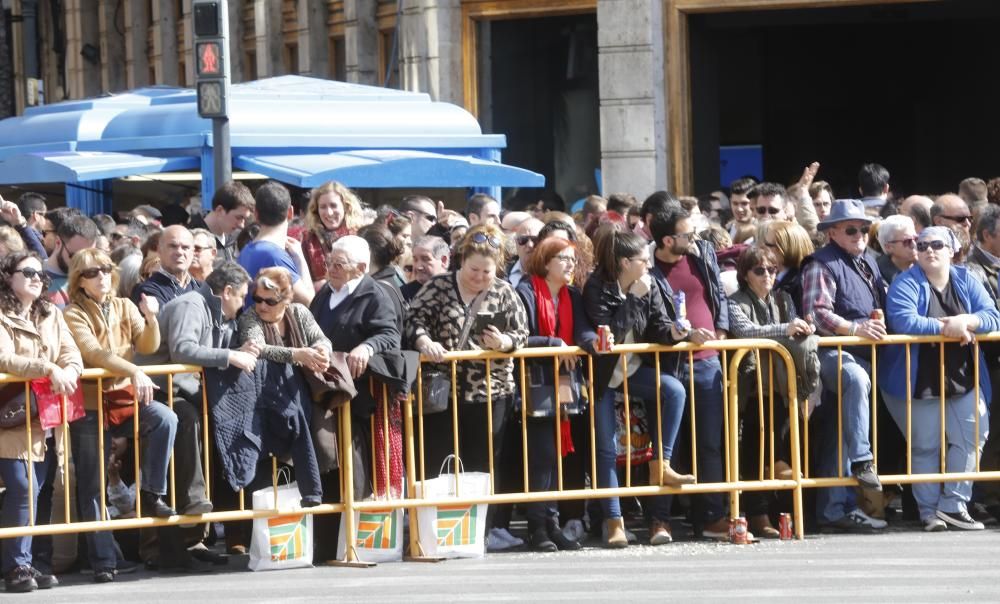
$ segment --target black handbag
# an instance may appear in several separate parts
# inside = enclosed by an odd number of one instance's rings
[[[0,425],[0,429],[7,429],[25,426],[27,409],[24,383],[10,383],[0,387]],[[30,395],[32,399],[31,412],[32,417],[37,417],[38,413],[37,406],[34,401],[34,392]]]
[[[538,364],[533,364],[528,367],[528,385],[524,403],[526,415],[532,417],[555,417],[556,397],[556,389],[558,385],[559,403],[563,415],[570,415],[582,413],[583,409],[581,391],[581,386],[577,371],[565,373],[560,372],[558,376],[558,384],[553,384],[551,369],[547,370]]]
[[[451,377],[450,372],[435,370],[423,372],[421,393],[422,397],[422,414],[427,415],[439,413],[446,411],[451,401]],[[480,293],[474,300],[467,312],[462,332],[460,336],[457,348],[459,350],[464,349],[469,337],[472,326],[475,321],[475,317],[489,289]]]

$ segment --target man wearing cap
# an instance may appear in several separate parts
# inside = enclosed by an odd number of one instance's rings
[[[803,310],[806,317],[812,317],[821,336],[855,336],[880,341],[886,334],[885,321],[880,318],[872,318],[872,311],[884,309],[886,289],[875,260],[867,250],[869,228],[872,222],[861,200],[835,200],[829,216],[818,224],[818,230],[827,232],[830,242],[803,261]],[[838,349],[822,347],[818,353],[825,392],[824,403],[814,412],[821,427],[818,467],[819,475],[838,476],[838,465],[846,464],[862,488],[881,492],[881,484],[873,466],[873,456],[869,439],[869,418],[871,383],[871,348],[867,346],[843,347],[842,359],[838,364]],[[817,498],[818,521],[824,530],[838,532],[869,532],[886,527],[885,521],[871,518],[858,509],[852,489],[843,486],[819,490]],[[843,459],[838,461],[837,422],[838,392],[842,407]]]

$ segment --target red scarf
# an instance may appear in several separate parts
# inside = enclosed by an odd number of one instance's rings
[[[564,285],[560,290],[558,296],[558,322],[556,318],[556,310],[548,284],[543,278],[533,275],[531,279],[534,290],[537,313],[538,335],[550,337],[557,336],[567,345],[575,345],[573,334],[573,323],[572,304],[568,288]]]
[[[556,310],[548,284],[543,278],[532,274],[531,279],[534,290],[538,328],[538,335],[551,337],[557,336],[567,345],[574,345],[572,304],[568,288],[564,285],[560,290],[558,296],[558,322],[556,316]],[[562,449],[560,454],[564,457],[575,450],[572,440],[569,420],[564,417],[560,422]]]

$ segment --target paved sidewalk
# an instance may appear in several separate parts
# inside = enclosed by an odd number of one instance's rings
[[[747,602],[772,601],[847,602],[933,602],[1000,601],[1000,531],[990,529],[976,533],[897,531],[871,536],[813,536],[801,542],[768,542],[745,546],[690,541],[661,547],[635,546],[621,551],[588,548],[579,552],[540,554],[525,552],[493,554],[482,560],[455,560],[436,564],[408,563],[383,564],[371,569],[320,568],[260,573],[244,571],[246,559],[232,561],[226,571],[206,575],[166,576],[143,571],[108,585],[94,585],[83,575],[62,576],[63,585],[51,591],[24,596],[23,601],[88,603],[127,602],[145,603],[314,602],[563,602],[721,601],[737,598]],[[20,601],[0,592],[1,601]]]

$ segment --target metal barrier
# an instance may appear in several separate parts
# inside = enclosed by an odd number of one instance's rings
[[[912,385],[909,378],[912,359],[912,346],[927,343],[939,344],[956,343],[960,340],[933,336],[890,335],[879,341],[858,337],[840,336],[819,338],[819,346],[824,347],[836,347],[838,351],[838,383],[835,388],[825,387],[837,391],[837,429],[838,459],[843,460],[843,382],[840,367],[845,347],[870,347],[872,357],[870,407],[870,427],[872,451],[876,467],[879,459],[878,426],[878,349],[885,346],[905,345],[906,394],[907,412],[905,432],[906,448],[906,474],[879,474],[880,481],[885,484],[939,483],[949,481],[1000,481],[1000,471],[980,471],[980,464],[982,451],[976,446],[975,472],[946,472],[946,459],[947,447],[945,425],[946,398],[944,394],[944,346],[940,346],[940,416],[941,420],[940,441],[940,473],[912,474]],[[806,488],[845,486],[858,486],[855,478],[844,475],[843,463],[838,463],[838,475],[834,477],[814,477],[810,475],[809,453],[810,432],[807,412],[802,446],[807,453],[801,485]],[[981,397],[979,381],[981,368],[979,356],[980,342],[1000,342],[1000,333],[977,334],[972,344],[974,395],[977,402]],[[975,413],[973,442],[977,442],[980,429],[979,413]]]
[[[657,376],[661,373],[660,356],[669,353],[688,356],[689,375],[688,402],[691,420],[692,469],[698,472],[693,363],[694,353],[703,350],[719,350],[723,374],[723,412],[725,478],[724,482],[700,483],[673,488],[662,486],[633,486],[631,463],[625,463],[625,484],[616,488],[596,488],[596,458],[593,377],[595,360],[578,347],[535,348],[506,353],[482,351],[447,352],[444,359],[451,365],[451,418],[453,435],[452,450],[460,459],[462,451],[458,427],[460,408],[457,379],[457,362],[477,361],[485,364],[487,457],[490,480],[490,495],[483,497],[460,495],[456,472],[456,497],[433,499],[415,497],[417,483],[426,481],[422,372],[418,376],[415,405],[413,396],[404,406],[404,450],[408,497],[355,502],[352,494],[344,494],[348,546],[346,562],[358,562],[353,517],[355,513],[367,510],[406,509],[413,511],[421,507],[455,505],[520,503],[627,496],[680,494],[729,493],[730,515],[739,514],[739,492],[744,491],[790,490],[793,495],[793,513],[797,538],[803,537],[801,488],[798,480],[781,480],[774,477],[773,445],[770,476],[749,480],[739,478],[737,380],[731,379],[747,352],[771,351],[786,364],[787,386],[791,401],[797,400],[794,366],[790,354],[776,341],[763,340],[723,340],[707,342],[702,346],[686,343],[669,346],[642,344],[617,345],[610,354],[619,355],[625,368],[627,354],[652,354]],[[528,449],[526,404],[521,406],[521,434],[524,487],[521,492],[497,493],[493,459],[492,362],[499,359],[513,359],[520,364],[520,391],[526,392],[525,359],[553,358],[553,376],[558,372],[559,359],[568,355],[585,358],[587,373],[591,451],[590,465],[591,487],[579,489],[564,489],[559,422],[553,422],[556,445],[557,491],[531,492],[528,482]],[[410,520],[410,560],[425,560],[420,548],[418,522]],[[788,404],[792,443],[798,443],[798,404]],[[623,382],[625,430],[630,435],[630,403],[628,379]],[[799,447],[791,446],[791,463],[795,477],[800,475]],[[660,405],[656,405],[656,424],[662,426]],[[381,447],[388,455],[388,444],[373,442],[371,448]],[[663,464],[662,447],[657,447],[657,459]],[[350,444],[352,434],[348,431],[342,440]],[[660,399],[660,384],[657,380],[656,399]],[[556,409],[560,408],[556,387]],[[774,411],[771,403],[772,433]]]
[[[140,445],[139,422],[133,421],[133,459],[136,470],[136,485],[135,518],[36,525],[34,502],[29,499],[29,527],[0,527],[0,539],[19,536],[58,534],[155,527],[173,525],[242,520],[276,517],[288,512],[277,508],[262,510],[247,509],[243,489],[239,493],[239,510],[218,511],[197,515],[175,515],[168,518],[142,517],[140,496]],[[108,371],[86,368],[80,378],[84,381],[97,380],[98,392],[98,441],[101,496],[101,517],[107,519],[106,467],[103,453],[105,440],[103,379],[123,377]],[[210,452],[214,444],[210,435],[208,398],[203,388],[201,412],[203,468],[207,494],[211,492]],[[166,404],[172,410],[174,406],[173,375],[179,373],[202,373],[202,367],[173,364],[141,367],[147,375],[167,375]],[[70,476],[68,459],[69,451],[69,424],[64,403],[62,424],[57,430],[68,462],[63,464],[64,495],[63,502],[65,519],[71,519],[70,490],[75,482]],[[10,374],[0,374],[0,383],[25,383],[26,400],[30,401],[30,379]],[[344,511],[344,504],[320,504],[307,510],[310,514],[337,513]],[[168,489],[171,507],[176,507],[174,460],[173,450],[171,454]],[[32,437],[32,413],[26,413],[25,432],[30,456]],[[272,459],[272,487],[277,502],[277,460]],[[27,463],[29,493],[34,490],[34,464]],[[137,397],[133,401],[134,418],[139,416],[139,403]]]

